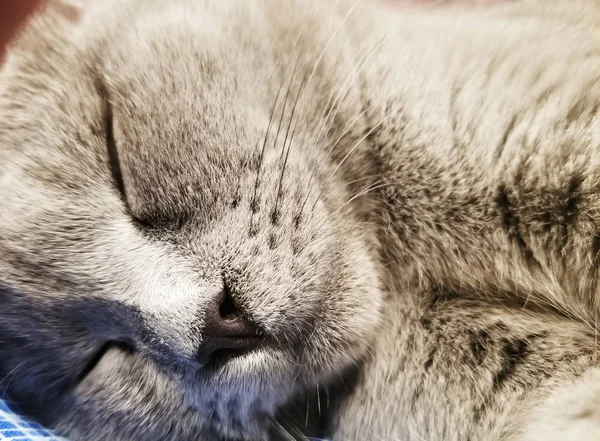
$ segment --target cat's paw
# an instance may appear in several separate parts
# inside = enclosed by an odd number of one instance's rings
[[[548,396],[532,411],[532,415],[522,433],[513,439],[516,441],[600,441],[600,368],[593,368],[573,382],[556,389]]]

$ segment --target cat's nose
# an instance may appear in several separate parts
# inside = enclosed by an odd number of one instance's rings
[[[222,359],[246,352],[259,346],[264,339],[258,327],[244,316],[232,299],[229,289],[225,286],[217,298],[211,301],[205,313],[205,321],[202,330],[202,342],[196,354],[197,361],[202,364],[207,364],[216,359]]]

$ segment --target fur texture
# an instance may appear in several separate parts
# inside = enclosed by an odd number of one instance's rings
[[[600,102],[597,12],[592,2],[515,4],[481,8],[408,8],[397,11],[367,3],[286,0],[186,1],[112,1],[89,9],[80,22],[65,21],[50,4],[15,42],[0,77],[0,374],[5,392],[24,411],[76,441],[258,440],[297,437],[314,413],[339,440],[482,440],[595,439],[599,419],[596,343],[599,167],[597,113]],[[208,305],[226,286],[238,306],[267,334],[266,345],[222,364],[200,365],[195,358]],[[285,407],[297,403],[301,418],[291,418]]]

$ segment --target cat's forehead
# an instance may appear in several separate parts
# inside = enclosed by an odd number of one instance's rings
[[[92,36],[90,45],[83,50],[84,57],[90,57],[91,73],[95,78],[97,92],[103,101],[105,117],[109,116],[128,193],[139,209],[151,208],[157,209],[166,204],[172,209],[178,203],[198,204],[194,198],[217,192],[229,193],[244,165],[252,161],[267,118],[260,105],[260,94],[251,85],[250,72],[240,66],[239,48],[232,43],[216,28],[217,24],[199,14],[188,3],[184,9],[177,4],[158,6],[153,2],[147,11],[137,15],[126,9],[120,10],[114,20],[98,14],[107,34],[98,40]]]
[[[84,38],[89,38],[93,47],[87,46],[101,62],[108,75],[116,75],[114,86],[143,87],[153,91],[164,90],[169,93],[188,92],[191,101],[199,95],[223,93],[236,91],[235,83],[241,81],[249,72],[238,69],[250,55],[243,49],[245,37],[239,27],[239,12],[235,15],[226,8],[209,7],[201,2],[149,2],[128,2],[122,5],[117,5],[108,13],[103,9],[91,12],[91,20],[83,24]],[[97,26],[102,27],[99,38],[97,34]]]

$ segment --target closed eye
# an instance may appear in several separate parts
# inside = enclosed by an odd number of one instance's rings
[[[148,229],[151,225],[133,215],[128,199],[123,178],[117,145],[114,134],[114,123],[113,110],[108,90],[105,84],[101,80],[97,80],[97,90],[102,100],[103,112],[103,123],[105,136],[105,140],[108,156],[109,165],[114,184],[119,193],[121,198],[128,213],[135,224],[144,229]]]
[[[114,135],[113,111],[108,91],[105,85],[100,80],[98,83],[98,90],[102,99],[105,137],[106,144],[111,172],[115,185],[126,205],[128,205],[122,173],[120,164],[118,151]]]
[[[115,341],[109,341],[97,347],[97,348],[83,367],[78,376],[76,384],[83,382],[96,368],[111,349],[121,351],[130,354],[134,354],[134,349],[132,345],[123,342]]]
[[[174,218],[165,218],[153,212],[146,213],[139,210],[134,211],[131,206],[124,183],[123,175],[119,158],[119,151],[115,137],[114,130],[114,114],[109,92],[104,82],[98,78],[96,82],[96,89],[102,101],[103,111],[103,122],[105,141],[108,157],[108,165],[110,168],[113,182],[115,187],[119,193],[127,213],[135,225],[144,232],[155,230],[160,228],[164,229],[169,228],[181,229],[179,228],[188,221],[187,215],[183,213]]]

